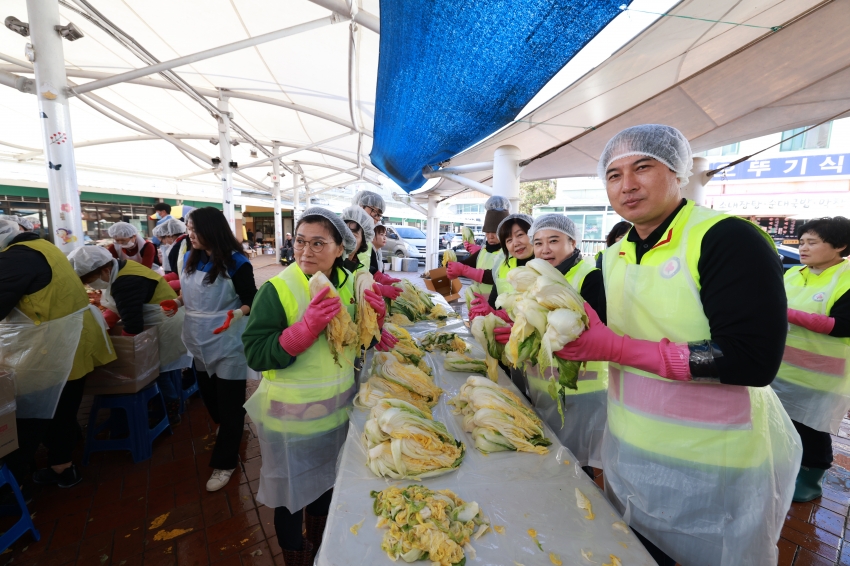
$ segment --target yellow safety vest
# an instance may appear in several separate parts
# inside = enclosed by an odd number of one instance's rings
[[[13,244],[27,247],[41,253],[51,268],[52,276],[50,283],[44,288],[31,295],[24,295],[16,307],[36,324],[62,318],[85,308],[88,304],[88,296],[82,283],[65,256],[56,246],[45,240],[34,240]],[[90,310],[85,310],[83,314],[83,328],[74,358],[74,362],[68,380],[76,380],[91,372],[96,367],[104,365],[117,358],[111,343],[107,343],[101,327]]]
[[[362,265],[354,273],[356,276],[356,273],[362,270],[369,271],[371,263],[372,253],[373,248],[372,243],[368,243],[365,251],[361,253],[356,255],[358,262]]]
[[[742,469],[756,467],[772,457],[771,443],[767,440],[782,411],[772,389],[705,383],[671,381],[634,367],[611,363],[609,367],[608,430],[620,442],[653,454],[687,463]],[[614,331],[636,339],[659,341],[665,338],[678,343],[711,339],[710,326],[701,304],[698,266],[703,236],[711,227],[730,216],[702,207],[697,207],[690,201],[677,214],[663,238],[637,262],[635,244],[625,238],[608,248],[603,256],[608,325]]]
[[[153,305],[158,305],[163,301],[170,299],[176,299],[177,295],[174,291],[161,275],[146,267],[136,262],[128,260],[123,267],[119,269],[116,279],[125,276],[137,276],[158,282],[152,299],[147,303]]]
[[[353,362],[359,350],[358,343],[349,347],[341,358],[342,367],[336,364],[331,355],[324,331],[312,346],[296,357],[293,364],[284,369],[264,371],[263,377],[276,385],[268,390],[270,405],[262,424],[267,430],[303,435],[314,435],[337,428],[348,420],[347,409],[351,404],[355,391],[354,371]],[[294,262],[270,281],[277,291],[289,326],[301,320],[310,302],[309,281],[298,265]],[[354,320],[356,312],[353,276],[343,269],[337,268],[338,280],[346,282],[337,289],[343,305]]]
[[[517,267],[517,258],[511,257],[506,260],[503,252],[499,251],[495,256],[492,269],[493,276],[498,295],[514,292],[513,286],[506,280],[508,272]]]
[[[790,324],[782,363],[773,386],[791,418],[817,430],[837,432],[842,418],[850,407],[850,338],[841,338],[815,332],[796,325]],[[816,276],[805,266],[792,268],[785,274],[785,286],[789,308],[828,316],[836,300],[850,290],[850,262],[845,260]]]
[[[496,263],[496,259],[500,256],[501,252],[488,252],[483,247],[478,254],[476,261],[476,268],[484,270],[492,270]],[[466,289],[465,299],[469,310],[471,302],[474,298],[474,293],[478,293],[486,296],[490,295],[493,285],[474,282]]]

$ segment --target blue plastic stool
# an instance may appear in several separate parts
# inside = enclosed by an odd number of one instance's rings
[[[99,451],[122,450],[130,450],[135,464],[152,457],[152,441],[167,429],[170,430],[164,399],[157,384],[155,382],[137,393],[124,395],[95,395],[90,415],[83,461],[83,465],[88,465],[91,453]],[[148,422],[148,402],[156,397],[163,413],[162,419],[151,429]],[[97,418],[100,409],[111,409],[110,417],[98,427]],[[127,435],[123,438],[96,439],[96,437],[101,431],[109,429],[110,437]],[[114,409],[123,409],[126,418],[121,419]]]
[[[21,512],[21,518],[0,537],[0,553],[4,552],[8,548],[24,534],[30,530],[35,541],[40,541],[40,533],[34,526],[31,517],[16,480],[11,472],[4,463],[0,469],[0,485],[9,484],[17,501],[17,506],[13,505],[0,506],[0,515],[16,515]]]
[[[197,376],[194,361],[190,369],[195,382],[193,382],[190,386],[184,389],[182,387],[182,383],[179,384],[178,389],[181,390],[181,403],[180,412],[181,414],[185,412],[188,399],[193,395],[199,391]]]

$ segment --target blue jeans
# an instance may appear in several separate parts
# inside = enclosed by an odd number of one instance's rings
[[[182,370],[176,370],[163,372],[158,376],[156,381],[167,403],[180,400],[180,391],[182,388]]]

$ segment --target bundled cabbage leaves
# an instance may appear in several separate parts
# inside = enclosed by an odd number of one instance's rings
[[[396,312],[397,313],[388,314],[385,320],[385,324],[388,322],[396,325],[401,327],[406,326],[413,324],[414,323],[403,314]]]
[[[473,231],[469,227],[464,226],[461,230],[462,237],[462,241],[468,243],[475,244],[475,239]]]
[[[449,262],[457,262],[457,257],[455,251],[452,249],[446,249],[443,254],[442,259],[442,264],[441,262],[442,267],[446,267]]]
[[[429,407],[434,406],[443,391],[435,385],[432,378],[414,366],[402,363],[391,353],[376,352],[373,357],[372,368],[372,374],[387,381],[395,386],[400,387],[421,397]],[[360,389],[359,398],[363,392],[363,384]],[[360,399],[361,404],[366,405],[365,399]]]
[[[370,347],[374,340],[380,340],[381,336],[381,329],[378,324],[378,319],[377,314],[373,308],[366,300],[364,294],[366,290],[372,290],[373,286],[375,282],[373,276],[366,270],[362,270],[357,273],[354,281],[355,293],[357,304],[357,324],[359,332],[360,344],[367,349]]]
[[[325,330],[328,344],[335,363],[342,367],[339,358],[345,349],[357,343],[359,336],[358,327],[351,318],[346,308],[343,304],[341,309],[328,325]],[[339,297],[337,290],[323,273],[318,272],[311,276],[309,284],[310,297],[314,297],[326,287],[332,289],[326,296],[330,298]],[[352,362],[343,357],[350,365]]]
[[[452,352],[463,353],[468,350],[468,346],[464,340],[455,333],[451,332],[436,331],[427,333],[419,339],[422,346],[425,350],[431,352],[435,350],[446,352]]]
[[[367,451],[367,464],[376,476],[398,479],[420,479],[444,474],[460,467],[465,453],[465,446],[448,432],[444,424],[433,420],[429,412],[423,411],[405,401],[393,399],[383,399],[373,407],[364,428],[363,441]]]
[[[472,322],[471,327],[471,331],[473,335],[486,352],[486,364],[488,377],[495,383],[498,377],[498,361],[507,364],[507,359],[505,351],[505,346],[496,341],[494,331],[498,327],[506,327],[509,325],[496,315],[491,313],[487,315],[476,317]]]
[[[407,280],[403,280],[400,284],[394,284],[402,288],[402,294],[390,304],[389,317],[388,321],[404,327],[410,323],[406,321],[415,322],[426,320],[444,321],[451,316],[458,316],[453,312],[448,312],[442,304],[435,305],[429,294]],[[394,315],[402,315],[405,320]]]
[[[526,406],[516,395],[487,379],[476,376],[469,376],[466,383],[461,387],[458,395],[448,402],[455,407],[456,414],[462,414],[464,431],[472,433],[476,448],[483,453],[502,451],[519,451],[546,454],[551,443],[544,435],[542,422],[533,410]]]
[[[436,400],[432,400],[396,383],[374,375],[360,385],[359,393],[354,397],[354,406],[363,409],[373,408],[380,401],[386,399],[396,399],[405,401],[423,411],[428,411],[436,404]]]
[[[490,523],[476,502],[465,502],[450,490],[433,491],[422,485],[411,485],[404,488],[390,487],[381,491],[374,491],[370,494],[374,499],[373,510],[378,517],[377,528],[389,528],[384,534],[381,547],[393,561],[402,560],[409,563],[418,560],[429,560],[432,566],[463,566],[466,562],[465,552],[475,555],[471,543],[472,538],[476,540],[490,528]]]
[[[479,373],[483,375],[488,375],[488,367],[485,360],[477,359],[470,356],[452,351],[446,354],[444,361],[444,366],[447,371]]]
[[[384,323],[384,329],[391,333],[398,341],[392,351],[393,355],[402,363],[408,363],[417,367],[428,375],[433,374],[425,359],[426,351],[422,349],[407,331],[400,327],[392,323]]]

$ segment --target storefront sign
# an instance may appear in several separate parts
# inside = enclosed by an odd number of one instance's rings
[[[850,193],[798,193],[785,195],[720,195],[707,197],[706,205],[716,210],[742,216],[760,216],[791,215],[810,218],[820,216],[847,215],[850,210]]]
[[[804,156],[799,155],[767,159],[761,159],[755,158],[725,169],[714,176],[711,182],[721,182],[745,180],[770,179],[783,179],[817,177],[831,177],[845,175],[850,175],[850,154],[820,154]],[[709,163],[709,169],[713,170],[727,165],[730,161]]]

